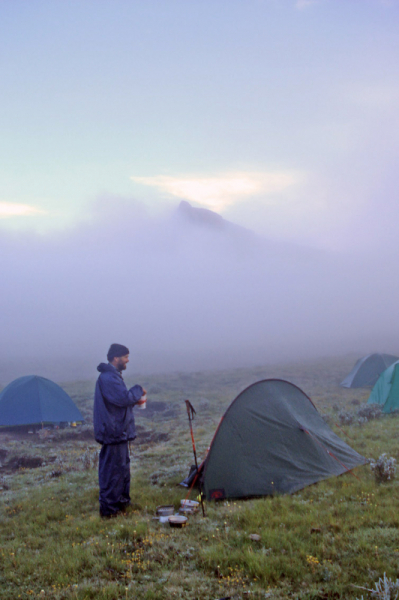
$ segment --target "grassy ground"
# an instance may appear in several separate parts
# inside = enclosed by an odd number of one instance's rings
[[[354,423],[337,427],[340,411],[355,412],[368,398],[368,390],[344,390],[337,385],[354,363],[353,356],[340,359],[219,372],[181,374],[136,378],[148,388],[150,401],[158,408],[156,412],[137,411],[139,437],[132,447],[132,505],[126,514],[115,519],[103,520],[98,517],[98,491],[95,461],[97,446],[90,436],[90,426],[77,431],[65,430],[54,434],[0,433],[0,458],[3,464],[0,483],[0,597],[5,599],[25,598],[74,599],[150,599],[289,598],[356,598],[365,593],[353,586],[371,587],[384,572],[395,580],[399,573],[399,539],[398,482],[377,484],[369,466],[358,468],[354,473],[327,480],[290,496],[207,504],[205,520],[200,514],[190,517],[188,527],[178,530],[153,520],[157,505],[173,503],[177,508],[186,491],[177,485],[187,473],[192,460],[191,440],[183,400],[189,398],[197,411],[194,428],[199,456],[204,455],[223,411],[243,388],[257,380],[269,377],[280,377],[299,385],[313,400],[321,413],[328,416],[333,429],[363,456],[377,458],[383,451],[399,459],[398,416],[386,416],[364,424]],[[91,417],[93,382],[77,382],[64,386],[90,421]],[[41,464],[38,468],[18,467]],[[261,539],[250,539],[256,533]]]

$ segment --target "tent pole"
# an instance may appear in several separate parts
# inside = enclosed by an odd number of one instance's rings
[[[194,408],[189,400],[185,400],[186,407],[188,416],[190,430],[192,442],[193,450],[195,465],[197,472],[196,478],[198,475],[198,465],[197,456],[194,438],[192,425],[192,421],[196,412]],[[202,495],[201,486],[200,489],[200,498],[203,517],[205,517],[205,510]],[[193,481],[195,482],[196,477]]]

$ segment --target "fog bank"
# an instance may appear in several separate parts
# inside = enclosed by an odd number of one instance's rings
[[[62,380],[96,377],[96,364],[104,360],[110,343],[117,342],[128,346],[132,355],[128,373],[194,370],[240,366],[350,352],[368,353],[373,351],[398,352],[397,256],[344,256],[294,245],[269,241],[208,211],[192,208],[186,202],[159,218],[149,217],[140,203],[109,197],[97,201],[92,218],[73,230],[56,236],[1,232],[0,237],[2,293],[0,299],[2,322],[0,353],[0,384],[5,385],[15,377],[34,373]]]

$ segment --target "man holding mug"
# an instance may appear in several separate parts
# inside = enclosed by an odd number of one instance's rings
[[[136,437],[133,409],[135,405],[145,405],[146,397],[146,392],[142,386],[136,385],[128,390],[122,377],[122,373],[129,361],[129,349],[125,346],[118,344],[111,344],[107,355],[108,363],[102,363],[96,368],[100,373],[96,384],[94,402],[94,432],[96,441],[102,445],[99,458],[100,516],[105,517],[115,516],[130,504],[130,463],[128,443]]]

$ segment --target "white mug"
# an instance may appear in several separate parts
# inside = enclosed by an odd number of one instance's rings
[[[143,410],[146,408],[147,395],[146,393],[141,397],[140,402],[143,402],[139,404],[137,404],[137,408]]]

